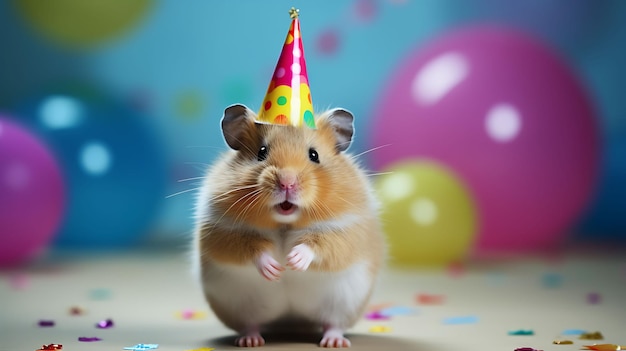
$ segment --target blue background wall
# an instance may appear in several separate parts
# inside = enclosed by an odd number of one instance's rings
[[[0,2],[0,109],[17,120],[21,120],[55,147],[72,152],[54,133],[38,128],[37,109],[46,98],[61,94],[75,97],[89,108],[89,119],[105,119],[113,113],[109,127],[92,125],[83,130],[117,146],[109,148],[114,160],[127,160],[129,172],[149,184],[148,188],[130,184],[125,187],[128,197],[107,197],[96,192],[87,199],[71,198],[96,212],[119,208],[121,202],[137,201],[123,215],[117,225],[132,228],[127,234],[158,242],[177,241],[189,234],[194,192],[165,197],[197,186],[197,181],[179,181],[201,175],[205,164],[210,164],[224,147],[218,123],[224,107],[239,101],[257,110],[263,98],[289,24],[287,10],[293,5],[300,9],[304,44],[314,104],[319,107],[341,106],[350,109],[356,116],[357,137],[351,151],[357,153],[373,147],[368,139],[375,105],[390,74],[405,55],[446,32],[479,24],[496,24],[520,29],[557,51],[584,83],[597,109],[604,147],[601,174],[596,193],[572,237],[608,240],[626,238],[626,101],[623,97],[626,78],[626,5],[623,1],[563,0],[511,2],[488,0],[453,0],[247,1],[146,1],[138,16],[123,27],[116,22],[132,1],[111,1],[112,12],[100,11],[105,27],[120,31],[81,44],[41,29],[32,13],[50,10],[26,8],[29,1]],[[69,27],[92,10],[72,7],[72,1],[58,1],[59,6],[71,5],[57,17]],[[108,183],[114,183],[127,175],[110,175]],[[80,31],[90,24],[78,23],[74,29]],[[141,121],[130,125],[126,115]],[[127,138],[124,133],[137,133],[137,139]],[[126,218],[142,217],[134,222]]]

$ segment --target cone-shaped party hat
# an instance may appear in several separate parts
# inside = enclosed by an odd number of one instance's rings
[[[292,8],[289,13],[292,20],[285,42],[258,116],[259,122],[284,125],[292,125],[298,127],[306,126],[310,128],[315,128],[314,114],[311,97],[301,36],[298,10]]]

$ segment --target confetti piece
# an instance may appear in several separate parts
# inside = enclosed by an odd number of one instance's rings
[[[186,350],[184,351],[211,351],[215,350],[214,348],[204,347],[202,347],[202,348]]]
[[[136,344],[135,346],[129,347],[125,347],[122,349],[126,350],[139,351],[146,350],[150,350],[157,349],[159,345],[157,344]]]
[[[86,311],[82,308],[78,306],[71,306],[69,310],[69,314],[75,316],[84,315]]]
[[[365,318],[369,320],[387,320],[391,317],[382,314],[378,311],[373,311],[375,312],[370,312],[365,315]]]
[[[543,275],[542,279],[542,283],[544,287],[549,288],[557,288],[561,286],[562,284],[562,280],[563,280],[561,275],[556,273],[547,273]]]
[[[508,335],[521,336],[527,336],[534,335],[534,331],[532,330],[527,330],[522,329],[518,330],[509,331],[508,334]]]
[[[579,339],[586,340],[600,340],[604,339],[603,335],[598,331],[590,333],[584,333],[580,335]]]
[[[110,290],[108,289],[102,288],[98,288],[96,289],[92,289],[89,293],[90,298],[94,300],[106,300],[111,298],[112,294]]]
[[[604,351],[625,350],[626,350],[626,345],[606,344],[596,344],[592,345],[583,345],[584,349],[582,350],[589,350]]]
[[[404,316],[408,315],[412,315],[416,313],[416,311],[414,308],[402,306],[393,306],[395,307],[390,307],[382,309],[379,311],[382,316],[389,316],[387,317],[399,316],[404,315]]]
[[[38,325],[41,327],[53,327],[55,326],[55,322],[52,320],[39,320]]]
[[[196,311],[188,309],[187,310],[183,310],[179,312],[176,314],[177,318],[185,320],[195,320],[202,319],[206,318],[206,313],[201,311]]]
[[[106,329],[111,328],[114,326],[114,321],[113,323],[112,319],[107,319],[105,320],[100,321],[96,324],[96,328],[102,329]]]
[[[445,318],[443,321],[444,324],[452,325],[465,324],[470,324],[478,322],[478,317],[474,316],[460,316],[458,317],[453,317]]]
[[[23,273],[15,273],[10,276],[9,281],[11,287],[16,290],[23,290],[27,289],[30,284],[30,281],[29,276]]]
[[[373,326],[369,328],[369,332],[374,333],[387,333],[392,331],[391,327],[385,326]]]
[[[59,344],[51,344],[45,345],[45,344],[39,349],[38,349],[34,351],[43,350],[61,350],[63,349],[63,345]]]
[[[464,264],[461,262],[453,262],[448,265],[446,270],[447,270],[448,275],[453,278],[459,278],[463,276],[466,272],[466,268]]]
[[[440,305],[444,303],[445,297],[444,295],[427,294],[421,293],[423,294],[418,294],[416,298],[418,303],[418,304],[427,305]]]
[[[517,348],[513,351],[542,351],[544,350],[539,350],[529,347],[520,347],[522,348]]]
[[[566,330],[565,330],[560,334],[565,335],[580,335],[586,333],[586,331],[585,330],[577,329],[568,329]]]
[[[79,336],[78,341],[83,342],[93,342],[100,341],[103,339],[96,337],[80,337]]]
[[[587,302],[590,304],[599,304],[601,300],[601,297],[599,293],[593,292],[587,294]]]
[[[553,344],[562,345],[566,345],[573,344],[573,341],[569,340],[555,340],[554,339]]]

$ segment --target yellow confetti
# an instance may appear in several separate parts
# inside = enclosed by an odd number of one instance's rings
[[[369,332],[374,333],[387,333],[392,331],[391,327],[385,326],[373,326],[369,328]]]
[[[202,348],[186,350],[184,351],[210,351],[215,350],[214,348],[204,347],[202,347]]]
[[[573,344],[573,341],[569,340],[555,340],[554,339],[553,344],[562,345],[566,345]]]
[[[603,335],[598,331],[591,333],[584,333],[580,335],[579,339],[588,340],[600,340],[604,339]]]

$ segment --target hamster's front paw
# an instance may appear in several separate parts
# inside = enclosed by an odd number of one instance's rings
[[[287,256],[287,263],[288,267],[294,270],[299,271],[306,271],[315,257],[315,254],[309,246],[305,244],[300,244],[293,247],[291,251]]]
[[[258,270],[263,277],[269,281],[278,281],[280,277],[281,273],[284,269],[269,253],[263,252],[256,260],[255,264]]]

